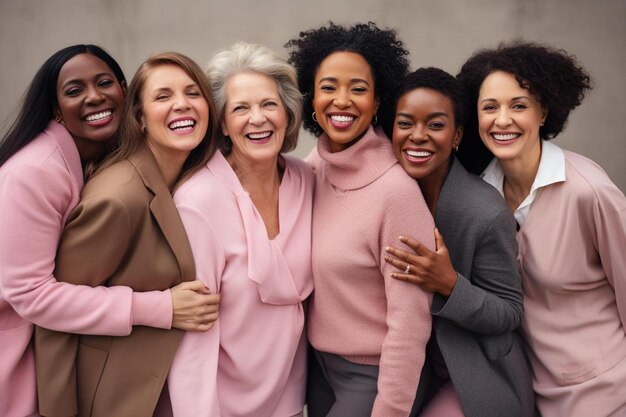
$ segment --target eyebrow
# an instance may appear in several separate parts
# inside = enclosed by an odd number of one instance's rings
[[[78,78],[74,78],[69,80],[68,80],[62,85],[62,89],[63,88],[68,85],[73,84],[82,84],[84,81],[84,79]],[[117,81],[117,79],[112,73],[108,72],[103,72],[101,73],[96,74],[94,78],[96,79],[100,78],[104,76],[114,77]]]
[[[364,79],[358,78],[354,78],[349,81],[352,83],[357,83],[361,82],[367,84],[368,86],[370,85],[368,81]],[[337,78],[333,77],[324,77],[319,80],[319,83],[326,81],[336,82],[338,81]]]
[[[523,99],[530,100],[530,97],[528,96],[516,96],[518,97],[514,97],[510,100],[513,101]],[[482,103],[486,101],[498,101],[494,98],[487,98],[480,101],[480,103]]]
[[[445,112],[436,112],[428,114],[428,118],[441,117],[451,118],[450,117],[450,115]],[[396,116],[401,116],[413,119],[413,114],[404,112],[398,112],[397,111]]]

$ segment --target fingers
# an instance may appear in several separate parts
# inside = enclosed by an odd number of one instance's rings
[[[421,287],[421,282],[420,278],[415,275],[402,273],[393,273],[392,272],[391,277],[395,279],[407,282],[417,285]]]
[[[199,280],[195,280],[193,281],[189,281],[181,283],[174,287],[175,288],[181,290],[189,290],[194,291],[205,294],[210,294],[210,289],[205,285],[203,281]]]
[[[410,237],[404,236],[399,236],[399,240],[414,250],[417,255],[422,256],[426,256],[433,253],[429,248],[425,246],[420,242]]]
[[[437,228],[436,229],[435,227],[434,232],[436,251],[439,252],[444,249],[447,249],[443,237]]]
[[[409,263],[411,263],[412,259],[411,259],[413,255],[410,253],[406,251],[396,248],[392,246],[388,246],[384,248],[386,252],[394,256],[404,262],[404,264]],[[404,269],[404,267],[403,267],[399,269]]]
[[[406,271],[407,265],[412,265],[407,261],[402,259],[394,258],[396,257],[385,256],[384,260],[388,263],[402,271]]]

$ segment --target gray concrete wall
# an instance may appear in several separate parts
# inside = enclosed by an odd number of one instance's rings
[[[204,67],[215,51],[239,40],[262,43],[279,50],[286,41],[301,31],[332,20],[341,24],[372,20],[381,26],[396,28],[410,51],[412,66],[439,66],[455,74],[468,56],[478,48],[494,46],[503,41],[519,38],[544,42],[563,48],[576,55],[592,75],[595,87],[582,106],[572,114],[568,128],[556,141],[562,146],[586,155],[600,163],[622,190],[626,190],[626,146],[620,123],[626,119],[626,0],[387,0],[254,0],[209,1],[205,0],[0,0],[0,88],[3,98],[0,102],[0,130],[4,131],[15,113],[16,105],[33,75],[46,58],[58,49],[74,43],[94,43],[102,46],[118,59],[130,80],[139,63],[152,53],[169,49],[188,54]],[[315,142],[304,133],[296,153],[304,156]]]

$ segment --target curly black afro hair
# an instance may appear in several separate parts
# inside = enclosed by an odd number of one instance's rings
[[[396,97],[396,104],[403,95],[413,90],[420,88],[428,88],[436,91],[449,98],[453,106],[455,122],[455,127],[464,126],[467,110],[467,99],[464,87],[454,76],[441,69],[432,67],[420,68],[406,76],[401,84]]]
[[[516,41],[510,44],[501,44],[495,49],[483,49],[474,54],[462,67],[457,77],[465,86],[469,101],[468,121],[465,132],[465,138],[459,149],[458,156],[466,167],[474,173],[480,173],[493,157],[481,141],[478,131],[477,102],[480,88],[485,78],[494,71],[503,71],[513,74],[521,87],[528,90],[548,112],[544,125],[540,127],[539,134],[542,139],[548,140],[554,138],[564,129],[570,112],[582,102],[587,91],[591,89],[590,78],[586,71],[577,62],[575,57],[562,50],[530,42]]]
[[[370,65],[375,85],[374,92],[379,101],[379,109],[377,115],[378,121],[389,137],[393,123],[395,93],[401,81],[408,71],[409,63],[406,57],[408,53],[394,30],[378,28],[376,24],[372,22],[350,26],[342,26],[329,22],[328,26],[301,32],[298,37],[288,41],[285,46],[289,51],[289,61],[297,70],[299,87],[304,97],[303,108],[303,127],[317,137],[323,132],[319,125],[312,120],[314,87],[315,74],[321,62],[332,53],[340,51],[359,53]]]

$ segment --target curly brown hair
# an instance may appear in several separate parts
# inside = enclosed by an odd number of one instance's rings
[[[478,133],[476,105],[481,85],[487,76],[496,71],[503,71],[514,75],[520,86],[528,90],[548,112],[544,125],[540,127],[539,134],[542,139],[548,140],[554,138],[564,129],[571,111],[582,103],[586,92],[591,89],[590,77],[583,67],[579,66],[575,57],[563,50],[531,42],[515,41],[509,44],[500,44],[497,48],[480,50],[468,59],[457,76],[465,87],[469,101],[468,118],[464,138],[457,155],[470,171],[480,173],[493,157],[481,141]]]

